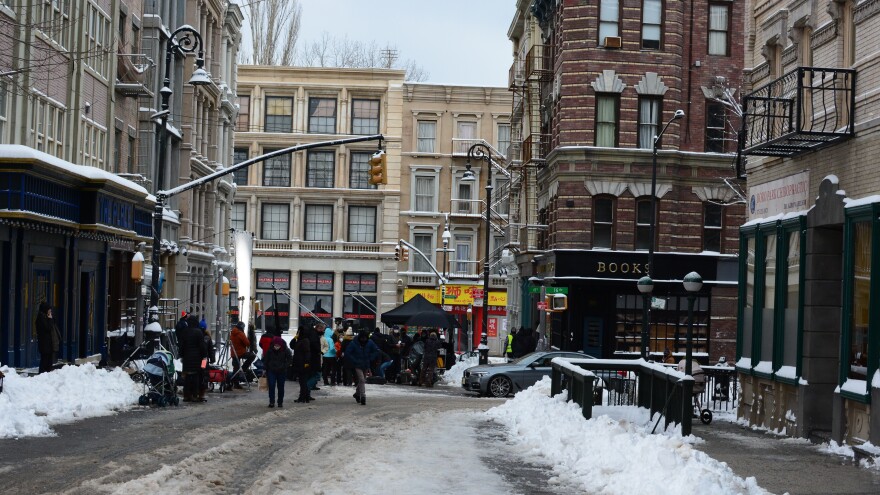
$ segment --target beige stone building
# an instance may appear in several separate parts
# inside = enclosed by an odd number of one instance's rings
[[[739,415],[751,423],[802,437],[827,434],[854,445],[880,441],[880,413],[874,405],[880,398],[876,380],[880,361],[880,286],[872,269],[880,260],[880,175],[875,164],[880,147],[880,91],[880,52],[875,41],[880,35],[880,2],[868,0],[798,1],[765,0],[749,2],[746,18],[746,34],[743,147],[747,160],[741,169],[748,182],[748,223],[741,228],[739,330],[737,363],[742,389]]]
[[[257,324],[273,330],[277,312],[281,331],[314,317],[328,322],[335,318],[352,318],[358,327],[375,327],[377,315],[396,306],[398,278],[393,248],[397,245],[401,191],[401,156],[403,71],[379,69],[344,69],[240,66],[238,73],[238,103],[240,110],[235,133],[235,158],[237,163],[277,149],[382,133],[387,156],[388,184],[376,186],[369,184],[369,160],[380,144],[376,141],[314,148],[279,156],[251,166],[235,175],[236,191],[231,220],[233,228],[254,233],[253,270],[255,293],[250,295],[263,302],[264,322],[258,315]],[[277,308],[272,298],[277,286]]]
[[[400,303],[407,301],[418,293],[455,315],[465,329],[473,328],[472,336],[477,346],[482,331],[483,311],[489,311],[488,340],[494,354],[501,353],[501,341],[507,336],[505,279],[499,275],[501,253],[507,244],[509,174],[501,167],[511,141],[509,118],[512,96],[506,88],[407,83],[403,87],[402,136],[400,171],[400,237],[424,254],[425,259],[410,249],[408,260],[400,262],[398,287]],[[471,159],[471,168],[477,180],[464,182],[468,152],[475,145],[492,156],[492,191],[490,246],[486,252],[486,186],[490,176],[488,162],[483,159]],[[483,270],[487,262],[491,273],[487,296],[480,303],[479,292],[483,290]],[[453,336],[462,350],[468,350],[467,336],[462,332]],[[442,298],[440,279],[431,267],[450,279]]]

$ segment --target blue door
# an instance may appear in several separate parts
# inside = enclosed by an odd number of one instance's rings
[[[602,318],[592,317],[585,317],[583,321],[583,352],[597,358],[602,358],[602,343],[604,339],[604,323]]]

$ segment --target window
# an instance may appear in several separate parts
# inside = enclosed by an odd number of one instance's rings
[[[355,242],[372,243],[376,242],[376,218],[377,212],[376,207],[370,206],[349,206],[349,213],[348,242]]]
[[[285,331],[289,328],[289,308],[290,302],[288,296],[282,291],[290,291],[290,271],[256,271],[256,299],[261,301],[263,310],[261,315],[255,316],[257,328],[264,328],[266,332]],[[276,293],[275,288],[281,289],[282,293]],[[276,321],[279,328],[275,329]],[[267,290],[273,292],[262,292]]]
[[[726,122],[727,118],[725,106],[719,102],[711,101],[707,101],[706,133],[705,138],[705,151],[710,152],[723,153],[727,152],[725,133]]]
[[[619,0],[601,0],[600,8],[599,27],[599,44],[604,46],[606,37],[615,37],[619,36],[619,31],[620,9]]]
[[[313,314],[329,325],[332,325],[333,296],[334,284],[334,272],[300,272],[300,320],[313,321]]]
[[[436,176],[432,175],[420,175],[415,175],[414,202],[413,210],[421,212],[434,212],[437,210],[436,180]]]
[[[609,249],[613,248],[613,233],[614,219],[613,215],[614,209],[614,200],[606,197],[594,198],[593,211],[593,224],[592,229],[594,249]]]
[[[477,123],[472,121],[460,121],[457,123],[458,137],[459,139],[468,140],[476,139],[477,135]],[[464,144],[470,145],[470,143],[466,143]],[[466,149],[463,151],[467,151]]]
[[[367,135],[379,133],[379,100],[352,99],[352,134],[362,134]]]
[[[476,265],[472,261],[472,254],[473,236],[456,234],[454,237],[455,258],[454,273],[461,276],[472,275],[476,272]]]
[[[293,99],[288,97],[274,97],[268,96],[266,101],[265,132],[292,132],[292,103]]]
[[[760,355],[760,361],[772,363],[774,348],[776,286],[777,266],[777,236],[773,234],[764,235],[764,293],[760,326],[761,330]]]
[[[434,249],[434,237],[432,233],[422,232],[416,232],[413,237],[413,245],[428,257],[433,265]],[[412,252],[411,260],[413,264],[413,271],[418,272],[432,272],[427,261],[420,256]]]
[[[497,148],[503,155],[507,155],[511,140],[510,134],[511,128],[510,124],[498,124],[498,135]]]
[[[237,96],[236,101],[239,108],[239,112],[236,118],[235,132],[249,132],[250,96]]]
[[[35,26],[45,35],[50,39],[62,47],[67,46],[70,23],[69,20],[69,8],[70,0],[37,0],[33,3],[43,4],[34,8],[34,12],[36,19]]]
[[[646,198],[641,198],[636,201],[636,215],[635,238],[635,250],[651,250],[653,240],[651,236],[652,218],[652,202],[650,197]]]
[[[6,133],[7,127],[8,101],[7,92],[8,90],[6,81],[0,79],[0,143],[7,143]]]
[[[50,103],[48,99],[38,95],[34,95],[31,100],[30,144],[36,149],[57,157],[63,157],[64,110]],[[83,129],[85,139],[91,139],[98,129],[90,125]],[[89,156],[96,151],[91,149],[92,140],[89,140]]]
[[[716,55],[725,56],[729,55],[729,45],[728,41],[730,4],[709,4],[708,55]]]
[[[596,128],[595,145],[601,147],[616,147],[618,142],[618,95],[598,93],[596,97]]]
[[[114,133],[114,144],[113,155],[114,173],[120,174],[121,170],[122,142],[123,142],[122,138],[123,134],[121,130],[115,128]]]
[[[478,213],[476,204],[472,200],[472,192],[473,190],[472,183],[459,180],[457,187],[457,195],[455,201],[458,205],[457,209],[458,213],[467,214],[476,214]]]
[[[246,203],[233,203],[231,210],[231,228],[242,231],[247,230],[246,219],[247,206]]]
[[[705,203],[703,210],[703,221],[704,225],[703,230],[703,251],[721,252],[722,225],[723,213],[723,208],[721,205],[712,203]]]
[[[351,163],[349,179],[349,187],[353,189],[377,189],[377,186],[369,184],[369,160],[373,154],[369,152],[351,152]]]
[[[642,42],[641,47],[644,49],[656,50],[661,48],[662,14],[663,0],[643,0],[642,23]]]
[[[800,331],[799,309],[800,305],[800,289],[801,229],[797,228],[787,233],[787,240],[786,279],[786,292],[783,325],[783,342],[782,365],[795,368],[797,364],[798,348],[798,338]]]
[[[118,41],[120,45],[124,45],[126,41],[126,35],[127,15],[120,10],[119,14],[118,31]]]
[[[334,151],[310,151],[307,156],[306,187],[334,188]]]
[[[131,48],[131,53],[140,53],[141,47],[141,39],[140,28],[133,19],[131,26],[132,33]]]
[[[135,161],[137,145],[136,144],[136,138],[129,135],[128,140],[128,147],[127,170],[128,173],[134,173],[136,166]]]
[[[842,357],[848,364],[846,376],[853,379],[866,380],[867,376],[871,303],[872,245],[872,225],[870,221],[852,222],[852,245],[851,249],[852,263],[852,273],[847,275],[851,288],[851,293],[849,331],[849,343],[848,356]]]
[[[494,177],[493,196],[493,214],[507,215],[509,212],[509,180],[507,177],[495,175]]]
[[[753,234],[746,239],[745,246],[745,253],[740,253],[741,259],[745,254],[745,278],[744,291],[742,299],[742,337],[741,356],[749,361],[753,355],[754,304],[756,276],[756,248],[757,242],[756,238]]]
[[[308,133],[317,133],[332,134],[336,132],[336,100],[329,98],[309,98],[309,116]]]
[[[263,162],[263,185],[273,187],[289,187],[291,183],[291,154],[285,154],[271,158]],[[263,151],[266,153],[277,150],[267,149]]]
[[[86,66],[92,69],[106,80],[110,78],[111,56],[111,42],[112,30],[110,17],[106,14],[96,5],[88,2],[87,15],[85,29],[86,47],[88,54],[83,60]],[[54,0],[53,4],[59,1]]]
[[[92,166],[101,169],[105,169],[105,154],[107,134],[107,130],[89,119],[83,119],[83,125],[82,130],[83,140],[82,147],[80,151],[82,165]],[[59,126],[64,124],[50,116],[46,127],[47,133],[52,131],[51,126]],[[47,135],[47,144],[50,145],[47,149],[51,149],[51,142]]]
[[[417,151],[423,153],[435,153],[436,128],[436,121],[426,121],[420,120],[418,123],[418,136]]]
[[[289,237],[289,204],[262,204],[262,225],[261,238],[269,240],[287,240]]]
[[[247,185],[248,181],[248,171],[249,167],[246,167],[233,172],[233,182],[237,185]],[[239,164],[249,159],[249,153],[247,148],[235,148],[233,154],[233,164]]]
[[[684,355],[687,349],[688,299],[678,288],[674,288],[660,295],[667,303],[663,309],[655,308],[651,310],[649,330],[649,349],[652,355],[658,358],[666,348],[679,355]],[[616,296],[614,329],[615,355],[639,356],[641,347],[641,330],[643,326],[643,297],[638,294],[621,294]],[[700,296],[695,298],[693,310],[692,344],[694,353],[708,353],[709,345],[711,312],[708,297]],[[655,296],[659,289],[655,286]]]
[[[332,235],[333,205],[306,205],[305,210],[305,241],[317,241],[328,242],[332,240]]]
[[[661,98],[644,96],[639,98],[639,116],[638,139],[639,148],[646,149],[652,149],[654,137],[658,135],[659,129],[661,110]]]

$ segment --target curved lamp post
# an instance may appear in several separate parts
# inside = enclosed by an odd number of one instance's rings
[[[167,42],[163,86],[160,91],[161,99],[161,110],[152,116],[152,119],[159,118],[158,141],[157,151],[158,155],[156,181],[155,188],[157,192],[163,190],[165,179],[165,172],[167,157],[167,142],[168,136],[167,123],[170,112],[169,107],[169,102],[172,92],[170,78],[172,55],[184,56],[197,51],[196,67],[188,84],[195,85],[205,85],[213,83],[204,68],[204,56],[202,38],[196,29],[188,25],[184,25],[175,30],[170,36]],[[151,308],[158,307],[159,297],[159,276],[160,254],[164,207],[167,195],[157,193],[153,221],[153,245],[151,261],[152,270],[151,277],[151,289],[150,304]]]
[[[492,169],[491,148],[486,144],[478,142],[469,148],[467,154],[466,170],[463,175],[461,180],[467,182],[475,181],[476,177],[471,168],[471,158],[486,161],[488,173],[486,185],[486,199],[485,222],[486,226],[485,251],[485,258],[483,268],[483,283],[484,297],[481,339],[479,347],[479,364],[488,364],[488,347],[487,343],[488,315],[488,301],[490,274],[491,242],[491,217]]]
[[[653,280],[648,276],[643,276],[638,280],[637,285],[638,289],[642,295],[643,299],[643,325],[641,339],[641,357],[646,360],[648,359],[649,351],[649,307],[654,284]]]
[[[690,272],[684,277],[683,282],[684,287],[688,294],[688,320],[686,348],[686,360],[685,375],[691,375],[692,371],[692,358],[693,336],[693,307],[696,296],[702,287],[703,281],[700,275],[696,272]]]

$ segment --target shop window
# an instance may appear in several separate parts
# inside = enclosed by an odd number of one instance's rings
[[[763,236],[764,243],[763,284],[762,288],[763,298],[761,312],[762,317],[760,328],[761,335],[760,344],[760,363],[772,363],[773,359],[775,323],[777,260],[777,237],[774,233]],[[763,365],[760,369],[767,371],[772,371],[772,365]]]
[[[663,308],[656,307],[651,309],[649,332],[649,352],[659,357],[668,349],[677,355],[683,356],[686,351],[688,322],[688,299],[686,295],[673,292],[667,293],[655,292],[654,297],[663,301]],[[615,343],[614,354],[637,356],[641,354],[641,337],[643,325],[643,308],[644,298],[638,294],[618,294],[616,302]],[[699,296],[694,299],[692,352],[697,353],[709,353],[710,317],[709,297]]]
[[[300,272],[300,321],[305,322],[314,322],[315,317],[327,324],[332,326],[332,320],[334,280],[334,272]]]
[[[263,328],[268,332],[276,333],[285,332],[289,329],[290,315],[290,301],[285,291],[290,291],[290,271],[256,271],[256,299],[261,301],[262,313],[255,315],[255,323],[258,328]]]
[[[756,264],[756,250],[757,240],[754,232],[741,243],[744,248],[740,252],[742,276],[739,278],[745,282],[741,285],[741,295],[740,299],[741,309],[740,321],[742,326],[740,358],[744,367],[751,368],[752,349],[754,326],[754,307]]]
[[[782,366],[789,367],[792,371],[796,370],[799,351],[798,345],[801,322],[800,318],[801,310],[801,255],[802,249],[800,224],[798,223],[793,231],[787,231],[785,235],[787,244],[785,266],[785,302],[783,324],[783,333]],[[791,373],[793,378],[796,374]]]
[[[871,304],[872,242],[872,225],[870,221],[852,222],[852,244],[850,251],[852,262],[851,273],[847,273],[851,290],[849,318],[849,344],[844,361],[849,365],[845,376],[851,379],[866,380],[868,375],[870,317]]]

